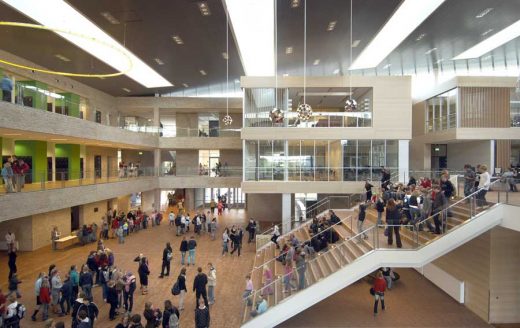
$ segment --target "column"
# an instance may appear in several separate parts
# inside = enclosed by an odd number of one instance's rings
[[[153,122],[154,128],[157,128],[157,132],[159,133],[160,123],[160,116],[159,107],[154,107],[153,110]]]
[[[282,194],[282,234],[284,234],[290,231],[291,229],[291,211],[292,213],[291,204],[291,194],[287,193],[283,193],[285,194]]]
[[[154,168],[155,172],[154,175],[159,176],[162,174],[161,169],[161,150],[159,149],[154,149]]]
[[[399,148],[398,161],[399,177],[399,181],[405,183],[407,182],[406,179],[409,178],[409,140],[399,140]]]

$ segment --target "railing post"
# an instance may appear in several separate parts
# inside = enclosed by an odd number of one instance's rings
[[[509,190],[506,189],[506,202],[504,203],[509,204]]]

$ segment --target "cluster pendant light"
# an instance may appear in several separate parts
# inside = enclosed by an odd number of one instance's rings
[[[275,103],[273,108],[269,114],[269,118],[273,124],[279,124],[283,123],[284,119],[284,111],[278,108],[278,79],[277,58],[278,60],[277,53],[278,49],[277,34],[277,0],[274,0],[274,19],[275,41],[274,50],[275,72],[275,87],[274,91],[275,95]]]
[[[351,72],[349,72],[349,94],[345,104],[345,111],[348,112],[352,112],[357,110],[357,103],[355,99],[353,98],[352,87]],[[353,53],[352,49],[353,49],[352,45],[353,39],[352,41],[353,19],[353,0],[350,0],[350,66],[352,66],[352,57]]]
[[[311,119],[313,114],[312,109],[310,105],[306,103],[306,69],[307,51],[306,46],[307,42],[306,38],[307,16],[307,0],[304,0],[304,67],[303,65],[304,73],[303,77],[304,81],[303,99],[303,103],[298,106],[297,110],[298,118],[302,121],[307,121]]]
[[[227,56],[225,57],[226,61],[226,114],[222,120],[225,126],[229,126],[232,124],[233,120],[231,116],[229,114],[229,14],[227,8],[226,11],[226,52]]]

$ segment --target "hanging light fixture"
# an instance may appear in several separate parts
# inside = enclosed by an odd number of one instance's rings
[[[353,97],[352,89],[351,72],[349,72],[349,94],[345,104],[345,111],[348,112],[352,112],[357,110],[357,103],[355,99]],[[353,52],[352,49],[353,49],[352,45],[353,39],[352,41],[353,17],[353,0],[350,0],[350,66],[352,66],[352,56]]]
[[[307,10],[307,5],[306,7],[307,0],[304,0],[304,68],[304,77],[303,75],[304,82],[303,99],[303,103],[299,105],[297,109],[298,117],[301,121],[307,121],[311,119],[313,114],[312,109],[310,105],[306,103],[306,62],[307,52],[306,45],[307,41],[306,38],[307,16],[306,14]]]
[[[275,41],[274,51],[275,67],[275,90],[274,88],[275,96],[275,104],[273,108],[269,114],[269,118],[273,123],[278,124],[283,123],[284,117],[284,111],[278,108],[278,81],[277,58],[277,45],[278,47],[277,38],[277,0],[274,0],[274,19]]]
[[[225,126],[228,126],[232,124],[233,120],[231,116],[229,114],[229,14],[227,8],[226,11],[226,52],[227,56],[225,57],[226,59],[226,114],[222,120]]]

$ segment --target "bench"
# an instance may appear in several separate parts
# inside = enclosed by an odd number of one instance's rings
[[[57,240],[55,240],[56,245],[56,249],[63,249],[70,246],[75,244],[79,242],[79,240],[77,236],[76,235],[73,235],[69,236],[63,237]]]

